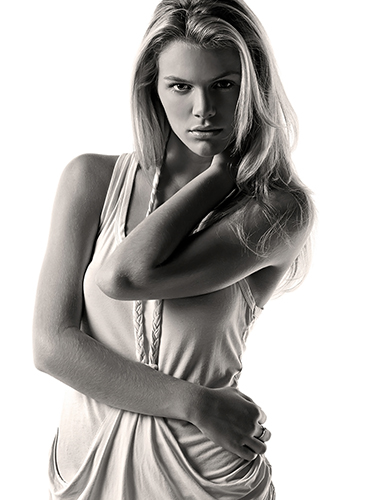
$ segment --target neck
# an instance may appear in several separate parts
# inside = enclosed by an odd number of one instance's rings
[[[162,176],[165,177],[165,181],[175,184],[177,188],[176,191],[185,185],[198,175],[207,169],[210,165],[212,161],[212,157],[202,157],[197,155],[185,146],[176,135],[172,132],[168,142],[164,164],[162,168]]]

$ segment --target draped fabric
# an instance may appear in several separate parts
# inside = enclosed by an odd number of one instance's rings
[[[185,421],[141,415],[109,407],[67,387],[59,428],[51,449],[49,468],[50,500],[210,500],[214,499],[271,500],[275,499],[270,466],[264,455],[250,463],[225,450],[208,439],[193,425]],[[158,363],[159,370],[169,375],[213,388],[236,386],[242,369],[241,359],[249,330],[260,311],[256,305],[247,281],[243,280],[222,290],[202,296],[164,300]],[[84,277],[84,308],[81,327],[83,331],[128,359],[136,360],[132,318],[132,302],[111,300],[95,285],[95,274],[103,261],[125,237],[126,219],[136,171],[138,167],[133,155],[121,155],[116,163],[104,205],[92,260]],[[152,319],[152,300],[145,304],[146,345]]]

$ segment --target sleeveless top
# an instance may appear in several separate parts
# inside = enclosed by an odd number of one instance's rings
[[[110,407],[67,387],[59,427],[51,449],[49,465],[49,480],[50,500],[204,500],[221,499],[272,500],[274,496],[270,465],[264,456],[259,456],[250,463],[222,448],[208,439],[193,425],[185,421],[142,415]],[[158,363],[159,370],[172,376],[213,388],[237,385],[242,366],[241,360],[249,330],[260,311],[256,305],[247,281],[243,280],[222,290],[200,296],[164,300]],[[110,349],[131,360],[136,360],[131,301],[116,301],[103,294],[95,283],[96,272],[106,258],[125,237],[126,218],[137,166],[134,155],[121,155],[116,163],[105,200],[92,259],[85,273],[83,286],[84,302],[81,329]],[[66,481],[59,469],[60,462],[77,464],[77,469],[72,480]],[[148,303],[145,309],[146,342],[150,331],[148,314],[152,308]]]

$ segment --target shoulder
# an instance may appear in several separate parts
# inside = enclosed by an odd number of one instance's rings
[[[55,199],[53,215],[59,219],[65,216],[71,220],[90,222],[96,223],[101,212],[115,164],[118,156],[114,156],[95,154],[82,154],[75,158],[64,168],[59,182]]]
[[[93,188],[98,191],[107,187],[110,181],[118,156],[87,153],[78,156],[68,163],[63,172],[61,179],[67,182],[72,182],[71,187],[76,187],[80,189],[84,189]]]
[[[261,199],[257,200],[253,198],[246,203],[245,214],[245,224],[250,231],[254,224],[266,228],[276,224],[291,236],[303,233],[309,230],[312,214],[311,201],[308,193],[301,190],[295,191],[289,191],[278,189],[274,189]]]
[[[64,169],[60,178],[59,189],[67,199],[81,201],[82,203],[91,205],[103,201],[106,195],[111,178],[118,156],[95,154],[81,154],[73,159]]]
[[[302,190],[292,191],[273,189],[268,195],[259,200],[253,198],[248,200],[244,207],[241,232],[243,241],[249,249],[260,255],[269,256],[274,263],[288,263],[298,255],[306,241],[310,233],[313,220],[313,210],[311,200],[308,193]]]

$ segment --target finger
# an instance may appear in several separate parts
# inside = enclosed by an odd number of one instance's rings
[[[261,425],[259,426],[258,426],[255,432],[253,437],[263,442],[265,442],[269,441],[272,435],[270,431],[266,428]]]
[[[238,456],[247,461],[252,462],[259,454],[255,452],[252,448],[244,444],[245,445],[238,445],[232,446],[227,448],[230,452]]]
[[[267,445],[262,441],[253,436],[249,436],[246,440],[244,444],[249,448],[255,453],[258,455],[263,455],[267,450]]]
[[[239,391],[238,391],[241,396],[246,400],[254,405],[254,406],[257,410],[259,414],[258,417],[258,422],[261,424],[265,423],[267,419],[267,417],[265,413],[260,406],[257,405],[250,397],[243,393]]]
[[[245,445],[244,445],[239,447],[239,448],[235,450],[235,454],[247,461],[251,462],[257,458],[258,454],[252,450],[252,449]]]
[[[239,391],[238,391],[239,393],[243,398],[251,403],[255,404],[253,400],[250,397],[243,393]]]
[[[258,406],[260,413],[260,415],[258,421],[260,424],[264,424],[266,422],[267,418],[267,417],[263,410],[259,407]]]

